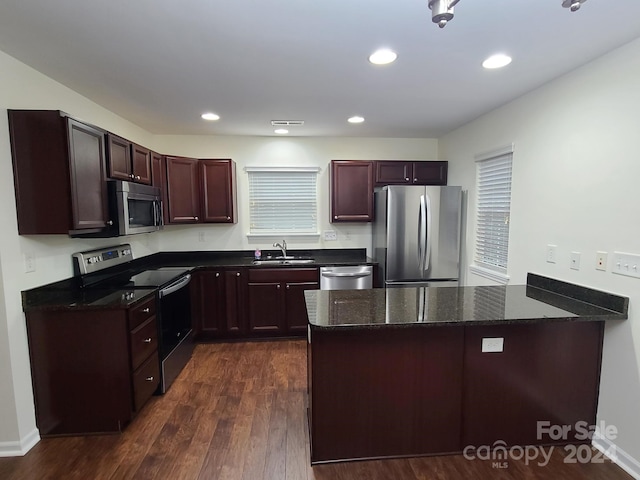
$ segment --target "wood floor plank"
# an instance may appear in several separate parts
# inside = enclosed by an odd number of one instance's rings
[[[96,480],[145,480],[149,479],[186,480],[455,480],[463,479],[501,480],[631,480],[630,476],[609,461],[601,464],[567,463],[567,455],[562,448],[555,449],[548,465],[542,466],[522,460],[509,459],[505,468],[498,468],[492,461],[470,460],[461,455],[353,462],[310,466],[306,387],[306,340],[279,340],[260,342],[234,342],[196,345],[192,359],[164,396],[153,397],[123,433],[118,435],[54,438],[43,439],[24,457],[0,458],[0,479],[5,480]]]

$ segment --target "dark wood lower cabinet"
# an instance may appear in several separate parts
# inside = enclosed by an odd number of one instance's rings
[[[87,310],[29,311],[26,316],[37,425],[41,436],[120,432],[128,424],[156,390],[159,383],[159,369],[155,296],[129,309],[106,310],[94,309]]]
[[[273,269],[249,269],[248,274],[247,296],[249,333],[276,336],[302,335],[306,334],[308,320],[304,297],[304,289],[319,289],[319,268],[275,268]]]
[[[594,426],[596,416],[604,322],[564,322],[520,325],[466,327],[463,413],[465,417],[463,435],[463,445],[492,445],[499,440],[510,445],[525,445],[559,443],[590,443],[590,439],[582,437],[576,425],[579,421]],[[538,435],[538,422],[546,422],[540,425],[570,427],[565,437],[555,439],[546,434]],[[482,338],[504,338],[504,351],[497,353],[482,353]]]
[[[308,379],[311,463],[382,457],[394,457],[461,452],[468,446],[491,448],[497,446],[590,443],[583,433],[595,424],[600,374],[604,322],[542,322],[537,323],[488,326],[414,326],[371,328],[322,328],[312,326],[308,350]],[[482,352],[482,338],[503,338],[503,352]],[[569,434],[560,438],[555,435],[560,428],[565,428]]]
[[[243,336],[247,333],[245,318],[246,274],[244,269],[206,269],[196,272],[192,275],[195,283],[192,300],[193,326],[197,340],[209,340]]]

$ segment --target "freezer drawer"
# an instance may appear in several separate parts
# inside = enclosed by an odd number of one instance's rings
[[[373,287],[373,266],[362,265],[362,266],[320,267],[320,290],[338,290],[361,289],[369,289]]]

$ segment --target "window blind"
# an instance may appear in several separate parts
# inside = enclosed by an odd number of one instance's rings
[[[263,234],[302,233],[317,234],[317,211],[316,188],[317,171],[277,169],[265,170],[251,170],[247,169],[249,182],[250,220],[250,234]]]
[[[507,269],[509,238],[510,208],[512,171],[512,152],[477,161],[477,214],[475,262],[480,266],[501,272],[506,273]]]

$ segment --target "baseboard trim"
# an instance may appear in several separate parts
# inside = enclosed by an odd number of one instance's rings
[[[37,428],[33,430],[19,441],[11,442],[0,442],[0,457],[8,457],[23,456],[39,442],[40,438],[38,429]]]
[[[593,446],[604,454],[604,455],[630,475],[636,480],[640,480],[640,462],[609,440],[600,436],[594,435],[592,442]]]

